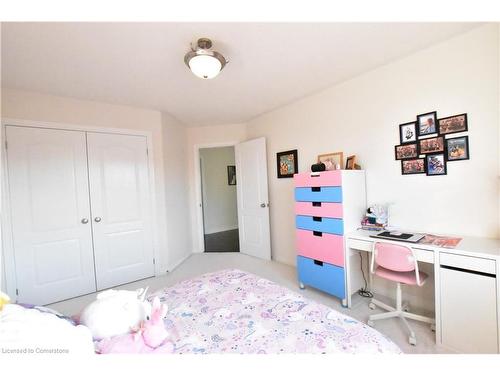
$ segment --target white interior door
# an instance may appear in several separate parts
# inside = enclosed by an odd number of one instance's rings
[[[99,290],[126,283],[154,275],[153,243],[151,227],[150,193],[146,137],[114,134],[96,133],[88,132],[87,136],[92,214],[92,220],[97,288]]]
[[[237,176],[237,197],[240,252],[257,257],[265,259],[271,259],[270,231],[269,222],[269,208],[267,174],[267,163],[265,138],[259,138],[238,144],[235,147],[236,170]]]
[[[8,126],[6,128],[9,189],[11,204],[11,214],[18,294],[17,301],[42,305],[96,291],[92,244],[87,167],[86,141],[84,132]]]

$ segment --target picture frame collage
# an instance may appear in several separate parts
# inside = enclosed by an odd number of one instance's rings
[[[416,121],[404,123],[399,125],[399,134],[400,144],[395,146],[395,159],[401,162],[401,172],[403,175],[424,174],[428,176],[447,175],[447,162],[466,160],[470,159],[470,155],[468,135],[450,136],[448,135],[459,133],[464,133],[468,131],[468,124],[467,113],[460,114],[437,119],[437,111],[425,113],[416,116]]]

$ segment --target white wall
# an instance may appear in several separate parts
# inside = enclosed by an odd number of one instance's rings
[[[162,127],[162,116],[160,112],[146,109],[102,103],[98,102],[68,98],[10,89],[2,89],[2,115],[7,118],[78,125],[111,128],[119,128],[151,132],[153,140],[153,153],[156,199],[155,214],[157,222],[155,241],[155,247],[159,249],[160,256],[158,268],[161,272],[165,272],[170,266],[168,257],[166,232],[167,224],[165,193],[165,178]],[[171,142],[175,146],[179,140],[175,139]],[[186,138],[181,138],[182,143]],[[186,190],[186,185],[182,189]]]
[[[235,158],[234,145],[227,147],[206,148],[200,149],[200,153],[202,181],[203,205],[204,227],[205,234],[220,232],[238,228],[236,185],[229,185],[227,166],[231,165],[235,166]]]
[[[290,179],[276,179],[276,152],[298,148],[299,171],[307,171],[318,154],[343,150],[344,156],[355,154],[367,175],[367,198],[369,204],[388,202],[393,204],[393,224],[407,229],[449,234],[496,237],[499,229],[498,183],[499,159],[499,51],[498,28],[497,24],[481,27],[434,46],[256,118],[249,122],[247,130],[249,137],[263,136],[267,139],[273,260],[295,265],[293,183]],[[428,177],[424,175],[402,176],[400,162],[394,160],[394,145],[399,143],[398,124],[415,120],[416,115],[435,110],[441,117],[467,112],[469,121],[470,160],[448,163],[448,175]],[[431,310],[433,293],[431,282],[428,287],[410,293],[416,293],[420,304]]]
[[[162,113],[162,130],[165,179],[166,212],[167,230],[167,242],[168,256],[167,269],[171,270],[192,253],[192,240],[190,224],[190,214],[188,209],[189,205],[188,184],[189,179],[188,172],[188,153],[185,146],[187,143],[187,130],[185,126],[168,114]]]
[[[234,145],[247,139],[245,124],[232,124],[228,125],[222,125],[188,128],[188,141],[187,148],[188,152],[189,188],[191,222],[193,245],[193,252],[203,252],[203,235],[202,231],[203,225],[202,219],[201,198],[200,173],[198,158],[198,149],[205,147],[217,147]]]

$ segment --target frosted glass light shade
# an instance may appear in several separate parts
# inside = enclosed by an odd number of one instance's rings
[[[193,57],[189,61],[189,66],[191,70],[194,74],[200,78],[205,79],[211,79],[217,76],[221,70],[222,66],[221,62],[216,58],[212,56],[208,55],[198,55]]]

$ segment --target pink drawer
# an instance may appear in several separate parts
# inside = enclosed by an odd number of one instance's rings
[[[317,202],[295,202],[295,212],[297,215],[314,216],[318,217],[339,218],[343,218],[343,209],[341,203]]]
[[[319,234],[316,232],[305,230],[297,229],[296,235],[297,253],[302,256],[316,260],[321,261],[339,266],[344,268],[344,259],[343,236],[341,236],[325,233],[319,233],[321,236],[314,235],[314,233]]]
[[[295,174],[293,178],[296,187],[310,187],[333,186],[341,186],[341,170],[336,171],[332,171],[322,172],[316,173],[311,176],[311,172]]]

